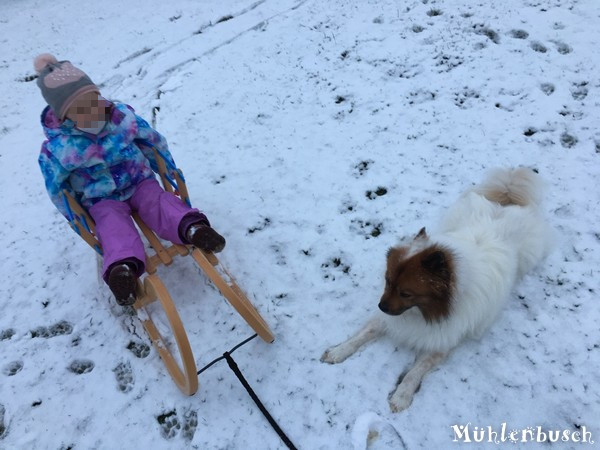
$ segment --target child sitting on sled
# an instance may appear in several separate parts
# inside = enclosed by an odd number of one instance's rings
[[[137,278],[145,272],[145,249],[131,216],[132,211],[136,211],[147,225],[162,238],[177,244],[191,244],[207,252],[219,252],[225,247],[225,239],[213,229],[205,215],[196,209],[189,207],[176,196],[163,190],[153,175],[158,169],[152,148],[156,147],[174,165],[165,138],[155,130],[128,105],[109,101],[100,96],[100,91],[87,75],[68,61],[58,61],[53,55],[43,54],[34,59],[34,66],[38,76],[37,83],[48,105],[42,112],[41,123],[47,139],[42,145],[39,162],[51,200],[64,216],[68,217],[63,192],[67,191],[86,208],[96,224],[96,234],[103,248],[103,277],[120,305],[130,305],[135,302]]]

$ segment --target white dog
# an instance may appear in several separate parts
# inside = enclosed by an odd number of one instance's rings
[[[465,192],[447,212],[438,231],[429,237],[424,228],[411,240],[404,240],[388,251],[384,291],[379,304],[380,313],[370,320],[357,334],[346,341],[327,350],[320,361],[334,364],[342,362],[365,344],[383,335],[388,335],[398,342],[419,352],[414,365],[404,377],[390,398],[390,408],[395,412],[406,409],[411,403],[424,375],[444,359],[447,353],[467,337],[479,337],[497,317],[517,281],[545,257],[550,250],[553,234],[543,217],[540,207],[543,183],[534,171],[523,168],[494,170],[483,183]]]

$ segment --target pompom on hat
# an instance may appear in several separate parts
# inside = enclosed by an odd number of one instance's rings
[[[41,91],[42,95],[59,119],[63,120],[67,111],[76,98],[85,93],[94,92],[101,94],[98,88],[92,81],[83,71],[72,65],[70,61],[59,61],[51,54],[45,53],[37,56],[34,61],[34,67],[38,75],[37,84]]]

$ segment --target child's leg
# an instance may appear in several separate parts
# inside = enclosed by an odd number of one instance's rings
[[[187,244],[184,234],[187,229],[191,224],[201,222],[209,223],[205,215],[201,213],[196,209],[188,206],[176,196],[163,190],[159,183],[154,179],[147,179],[140,183],[129,202],[133,210],[137,211],[143,221],[155,232],[162,238],[177,244]]]
[[[145,269],[145,248],[131,217],[131,208],[127,203],[114,200],[103,200],[90,207],[89,212],[96,224],[96,233],[103,248],[103,279],[108,282],[109,269],[113,263],[134,258],[137,266],[137,276],[142,275]]]

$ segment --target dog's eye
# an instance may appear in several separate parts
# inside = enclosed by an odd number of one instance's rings
[[[402,292],[399,292],[400,297],[404,298],[408,298],[412,297],[412,294],[408,292],[404,291],[400,291]]]

